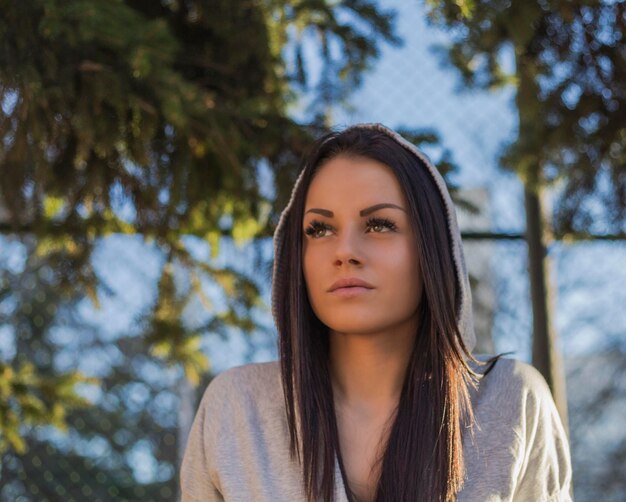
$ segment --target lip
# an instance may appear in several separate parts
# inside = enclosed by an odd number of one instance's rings
[[[356,278],[342,278],[332,284],[328,291],[329,292],[334,292],[338,290],[344,290],[348,291],[353,288],[355,293],[359,290],[370,289],[374,289],[372,285],[360,279]]]

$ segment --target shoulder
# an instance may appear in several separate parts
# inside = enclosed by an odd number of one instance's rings
[[[281,443],[282,439],[287,437],[286,431],[284,399],[280,375],[280,367],[277,361],[267,363],[253,363],[228,369],[217,375],[208,385],[199,408],[198,413],[205,425],[205,437],[214,457],[231,456],[234,449],[256,450],[267,447],[271,443]]]
[[[492,368],[485,376],[481,378],[481,385],[495,387],[503,391],[514,391],[543,393],[549,390],[545,380],[539,371],[531,365],[516,359],[501,357],[495,363]],[[489,358],[485,356],[479,356],[476,358],[484,362]],[[482,372],[482,368],[478,371]]]
[[[474,394],[475,404],[479,406],[486,406],[497,409],[503,407],[511,411],[515,409],[520,413],[526,416],[532,415],[538,408],[549,409],[554,408],[554,402],[549,388],[544,378],[538,370],[529,364],[515,359],[500,357],[491,370],[479,380],[477,389]],[[478,357],[479,360],[486,361],[486,357]],[[482,367],[477,371],[482,372]]]
[[[479,380],[476,388],[471,391],[475,425],[464,438],[464,450],[467,462],[468,482],[459,500],[492,500],[486,493],[493,493],[493,500],[510,500],[571,500],[568,494],[571,481],[571,468],[567,438],[547,383],[539,371],[532,366],[519,360],[501,357],[489,372]],[[471,365],[479,374],[484,372],[488,367]],[[490,357],[480,356],[479,360],[485,362]]]
[[[280,377],[279,361],[272,361],[261,363],[251,363],[230,368],[216,375],[211,381],[209,385],[219,389],[235,389],[248,390],[257,388],[274,382],[275,378]]]
[[[208,385],[204,393],[200,407],[213,407],[218,406],[222,409],[234,406],[248,406],[259,400],[263,400],[277,398],[282,390],[280,376],[280,367],[278,361],[261,363],[252,363],[227,369],[214,377]]]

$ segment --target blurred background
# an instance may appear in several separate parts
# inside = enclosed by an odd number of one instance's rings
[[[506,352],[537,367],[547,379],[570,435],[576,501],[622,501],[626,492],[626,143],[626,4],[620,1],[274,0],[0,0],[0,501],[172,501],[178,498],[178,468],[200,395],[212,377],[231,366],[277,359],[276,336],[270,311],[272,234],[308,146],[325,131],[359,122],[381,122],[402,132],[428,154],[444,175],[456,201],[473,287],[479,353]]]

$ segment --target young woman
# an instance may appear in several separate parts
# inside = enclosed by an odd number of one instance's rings
[[[201,501],[451,501],[569,501],[571,471],[567,438],[545,381],[533,367],[509,358],[473,358],[474,337],[470,288],[455,210],[443,180],[428,158],[398,134],[378,124],[362,124],[320,138],[306,161],[275,233],[272,309],[279,336],[280,361],[231,368],[217,376],[206,389],[189,436],[181,471],[182,502]]]

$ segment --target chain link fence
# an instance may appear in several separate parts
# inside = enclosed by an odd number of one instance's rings
[[[209,374],[192,390],[181,371],[149,358],[140,336],[155,294],[158,272],[164,260],[157,249],[135,237],[115,236],[98,241],[92,260],[103,283],[99,306],[87,297],[68,306],[50,284],[46,267],[30,258],[29,244],[6,235],[0,239],[0,263],[4,290],[23,290],[22,298],[0,297],[0,358],[39,359],[58,372],[71,367],[102,379],[102,385],[83,385],[80,392],[94,405],[69,413],[67,432],[45,427],[31,432],[26,453],[5,452],[0,465],[0,500],[4,502],[85,501],[170,501],[178,499],[178,471],[188,427]],[[403,47],[382,47],[382,55],[346,104],[330,104],[329,119],[337,127],[358,122],[381,122],[391,127],[433,131],[440,142],[425,149],[435,159],[447,154],[460,169],[451,178],[460,188],[460,195],[479,206],[477,215],[458,211],[462,232],[511,233],[514,237],[506,239],[465,239],[467,259],[474,284],[479,349],[488,352],[514,352],[513,356],[530,363],[532,322],[527,267],[523,188],[515,174],[500,170],[497,160],[503,146],[515,138],[517,122],[512,89],[491,92],[463,91],[458,74],[442,63],[441,48],[448,44],[447,34],[428,27],[422,3],[382,0],[379,5],[397,10],[397,33],[404,41]],[[577,501],[621,501],[626,487],[623,471],[626,446],[623,418],[626,408],[626,318],[623,307],[626,303],[626,244],[591,241],[573,244],[553,242],[548,250],[553,288],[554,323],[566,371],[575,492]],[[212,375],[234,365],[276,359],[275,336],[269,311],[268,270],[256,270],[256,278],[267,306],[254,312],[259,327],[253,334],[234,329],[218,333],[203,332],[203,348],[211,362]],[[218,261],[254,275],[255,254],[269,261],[273,249],[269,241],[241,248],[224,241]],[[206,324],[208,314],[200,298],[192,298],[185,310],[186,322],[200,327]],[[218,311],[224,302],[218,290],[203,284],[206,295]],[[190,238],[187,244],[192,252],[209,260],[206,244]],[[188,290],[190,279],[181,272],[176,278],[178,287]],[[307,104],[305,96],[293,114],[303,114]],[[32,334],[46,329],[43,345]]]

